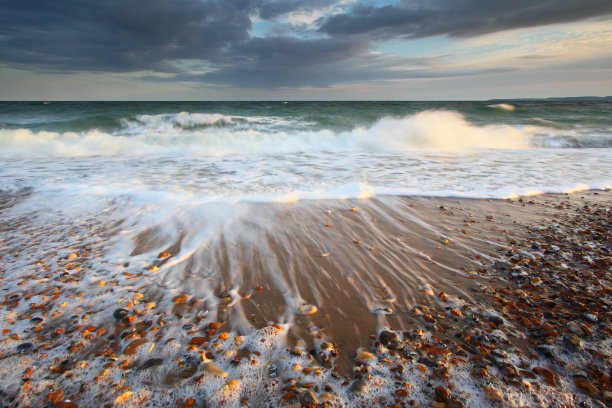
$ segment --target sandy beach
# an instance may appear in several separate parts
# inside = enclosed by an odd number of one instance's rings
[[[195,251],[153,229],[142,233],[131,243],[134,262],[102,263],[95,261],[109,250],[105,243],[123,232],[122,219],[101,226],[95,218],[57,220],[61,228],[50,231],[31,221],[31,215],[2,220],[0,272],[3,292],[0,307],[0,403],[6,407],[173,406],[434,406],[438,407],[519,406],[606,406],[612,397],[610,323],[610,191],[590,191],[499,200],[383,196],[369,199],[302,201],[282,204],[238,203],[240,215],[211,236],[205,245]],[[29,192],[2,193],[0,211],[5,211]],[[148,247],[161,245],[167,249],[142,261]]]

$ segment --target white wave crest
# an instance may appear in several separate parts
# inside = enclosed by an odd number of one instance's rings
[[[197,113],[182,112],[176,113],[150,115],[138,115],[132,118],[125,118],[121,121],[124,128],[121,134],[138,135],[144,133],[153,134],[157,133],[174,134],[186,131],[227,128],[238,129],[255,128],[262,129],[283,126],[292,126],[301,125],[296,121],[288,120],[280,117],[268,116],[242,116],[226,115],[215,113]]]
[[[511,112],[515,110],[515,106],[511,104],[501,103],[500,104],[496,104],[486,105],[490,108],[501,111]]]
[[[111,134],[95,130],[80,133],[74,132],[34,132],[26,129],[0,130],[0,156],[27,154],[73,156],[128,154],[153,155],[190,155],[194,156],[267,155],[303,152],[401,152],[425,150],[438,151],[461,151],[477,149],[519,149],[555,145],[548,139],[560,137],[544,127],[532,126],[488,125],[479,126],[469,122],[459,113],[451,111],[424,111],[417,114],[399,118],[385,118],[367,127],[360,127],[344,132],[334,132],[330,130],[312,130],[304,121],[271,117],[236,117],[212,114],[177,114],[141,116],[125,123],[125,128],[120,132]],[[611,135],[604,135],[598,138],[602,147],[609,147]],[[573,147],[578,147],[581,137],[577,137]],[[589,139],[588,147],[596,147],[593,140]]]

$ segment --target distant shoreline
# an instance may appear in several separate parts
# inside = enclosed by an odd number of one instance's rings
[[[534,98],[505,98],[483,99],[446,99],[424,100],[415,99],[379,100],[375,99],[367,100],[340,100],[324,99],[318,100],[312,99],[294,100],[290,99],[284,100],[182,100],[164,100],[160,99],[154,100],[115,100],[111,99],[87,100],[58,100],[52,99],[30,100],[6,100],[0,99],[0,103],[41,103],[45,104],[52,103],[150,103],[192,103],[196,102],[209,103],[259,103],[309,103],[318,102],[325,103],[334,102],[361,103],[366,102],[389,103],[408,102],[421,103],[426,102],[430,103],[441,102],[476,102],[487,103],[510,102],[607,102],[612,101],[612,96],[579,96],[577,97],[556,97]]]

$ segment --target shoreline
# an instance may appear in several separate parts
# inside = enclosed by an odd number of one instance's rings
[[[185,257],[190,241],[178,232],[174,241],[152,231],[142,231],[127,258],[113,265],[96,261],[107,249],[104,241],[120,232],[121,224],[96,225],[96,219],[83,219],[64,232],[79,238],[49,237],[41,226],[11,219],[0,223],[4,236],[23,239],[2,242],[2,285],[0,355],[0,402],[7,406],[103,406],[116,403],[134,407],[173,404],[188,406],[294,405],[367,406],[538,406],[610,403],[611,340],[610,307],[610,191],[588,191],[569,194],[547,194],[507,200],[382,196],[369,199],[325,200],[279,204],[248,203],[242,218]],[[20,246],[39,254],[37,260],[21,259]],[[0,202],[0,215],[9,207]],[[127,315],[112,316],[121,308]]]

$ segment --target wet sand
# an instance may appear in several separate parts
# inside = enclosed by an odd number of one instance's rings
[[[20,199],[18,194],[0,194],[1,270],[0,405],[9,406],[264,406],[518,406],[576,406],[583,402],[595,406],[610,403],[612,388],[610,380],[610,206],[612,195],[609,191],[591,191],[562,195],[545,195],[508,200],[402,197],[379,197],[368,199],[236,204],[238,215],[201,241],[192,239],[188,225],[171,236],[156,227],[138,232],[120,260],[109,255],[118,251],[108,243],[130,229],[119,219],[89,218],[61,220],[55,228],[37,224],[35,214],[7,217],[7,210]]]

